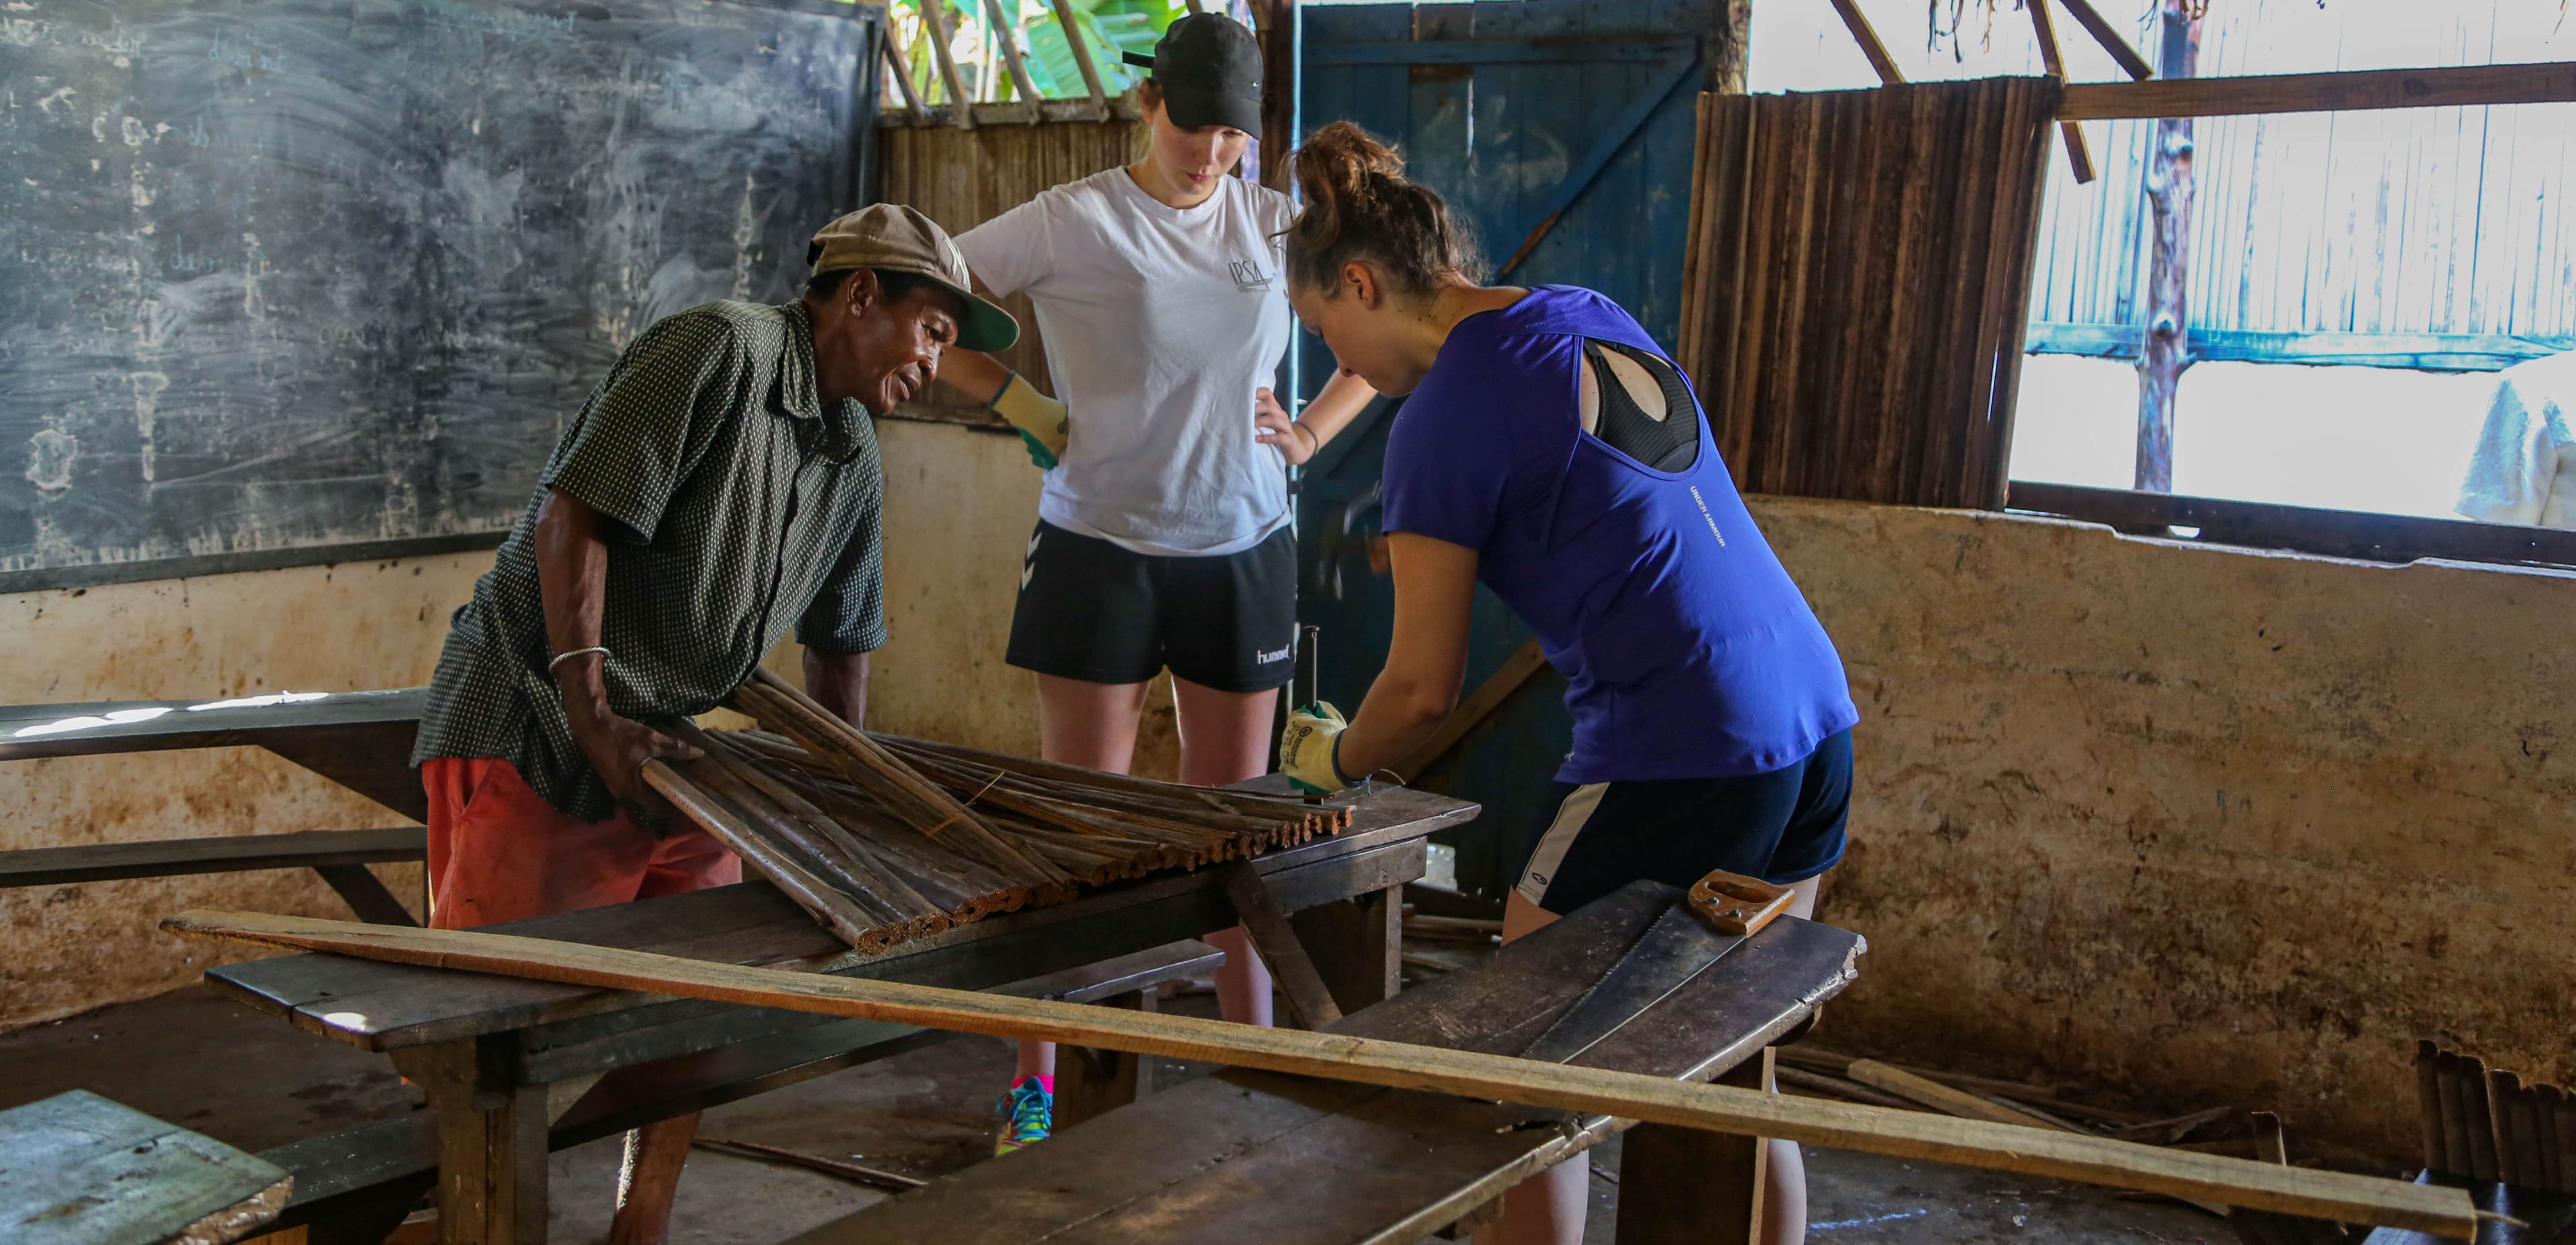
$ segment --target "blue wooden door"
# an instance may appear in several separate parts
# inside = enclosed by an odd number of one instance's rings
[[[1697,92],[1712,87],[1723,0],[1490,0],[1465,4],[1316,5],[1303,7],[1302,126],[1349,120],[1401,145],[1412,177],[1438,190],[1475,230],[1490,267],[1505,284],[1583,284],[1619,301],[1670,351],[1678,329]],[[1321,627],[1323,696],[1354,711],[1388,651],[1393,593],[1367,557],[1392,401],[1381,401],[1311,463],[1300,490],[1301,620]],[[1553,797],[1552,778],[1571,740],[1560,678],[1542,668],[1443,761],[1419,776],[1419,784],[1484,802],[1485,817],[1444,837],[1457,848],[1460,886],[1493,897],[1507,891]],[[1466,686],[1472,694],[1528,644],[1531,634],[1489,593],[1479,590]],[[1300,337],[1302,377],[1309,397],[1334,370],[1330,354],[1310,333]]]

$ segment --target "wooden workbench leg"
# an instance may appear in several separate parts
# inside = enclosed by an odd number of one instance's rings
[[[494,1035],[397,1052],[394,1061],[403,1074],[421,1085],[436,1116],[440,1142],[439,1199],[442,1245],[544,1245],[548,1227],[548,1096],[545,1086],[518,1083],[502,1053],[510,1035]]]
[[[1720,1245],[1751,1245],[1758,1237],[1766,1175],[1766,1140],[1662,1125],[1641,1124],[1628,1131],[1623,1139],[1616,1238],[1619,1245],[1649,1245],[1660,1242],[1689,1241]],[[1718,1083],[1758,1089],[1766,1086],[1774,1052],[1766,1047],[1759,1056],[1718,1078]]]
[[[1401,942],[1401,885],[1296,911],[1290,920],[1340,1009],[1347,1013],[1391,997],[1399,989]]]
[[[1149,1058],[1095,1047],[1059,1046],[1054,1122],[1055,1128],[1061,1130],[1130,1103],[1152,1091]],[[1154,1011],[1154,997],[1150,990],[1113,997],[1096,1005],[1146,1011]]]

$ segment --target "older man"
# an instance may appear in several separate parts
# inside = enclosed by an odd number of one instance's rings
[[[744,680],[791,623],[802,645],[808,692],[855,725],[863,722],[870,652],[884,643],[879,523],[883,485],[870,412],[886,412],[930,383],[948,347],[995,350],[1016,340],[1016,322],[973,292],[964,260],[944,230],[913,209],[882,204],[837,219],[814,236],[805,294],[781,306],[714,302],[656,322],[628,347],[558,442],[529,505],[451,625],[414,752],[429,797],[428,856],[433,926],[458,929],[738,882],[740,863],[708,834],[679,821],[641,776],[647,760],[696,754],[653,724],[704,713]],[[624,1245],[660,1242],[696,1118],[691,1115],[631,1133],[612,1241]]]

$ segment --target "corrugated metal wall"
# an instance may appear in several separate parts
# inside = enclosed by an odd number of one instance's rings
[[[2194,332],[2576,336],[2576,216],[2561,205],[2576,163],[2576,104],[2207,118],[2196,121],[2197,217],[2191,261],[2189,318]],[[2214,6],[2204,29],[2199,72],[2219,76],[2403,65],[2477,64],[2525,59],[2532,35],[2558,17],[2555,4],[2432,5],[2402,31],[2376,24],[2363,44],[2361,16],[2334,28],[2346,41],[2317,46],[2333,13],[2312,17],[2313,0]],[[2142,182],[2151,121],[2087,125],[2103,178],[2089,188],[2055,177],[2041,240],[2032,320],[2057,324],[2135,325],[2145,251]]]
[[[1701,97],[1701,134],[1678,360],[1696,381],[1720,450],[1747,491],[1917,505],[1999,508],[2028,296],[2030,243],[2060,89],[2053,78],[1994,78],[1815,94]]]
[[[881,201],[913,205],[955,235],[1034,198],[1041,191],[1124,163],[1128,156],[1132,121],[989,125],[970,130],[949,126],[888,126],[880,129]],[[1000,300],[1024,329],[1019,342],[999,357],[1043,390],[1053,391],[1035,318],[1025,294]],[[895,412],[900,417],[1003,426],[989,411],[941,385]]]

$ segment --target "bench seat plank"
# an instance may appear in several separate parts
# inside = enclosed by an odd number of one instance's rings
[[[111,880],[207,873],[420,861],[426,857],[426,828],[414,826],[358,830],[327,830],[26,849],[0,852],[0,888],[84,883]]]
[[[1538,1109],[1236,1070],[1184,1086],[1068,1130],[1053,1141],[940,1180],[795,1238],[795,1245],[845,1245],[892,1240],[957,1239],[1000,1245],[1115,1245],[1241,1239],[1297,1245],[1383,1240],[1408,1243],[1459,1218],[1525,1177],[1616,1132],[1621,1122]],[[1701,1080],[1742,1062],[1802,1024],[1818,1003],[1851,981],[1863,940],[1847,931],[1784,917],[1579,1059],[1581,1064]],[[1507,947],[1487,962],[1354,1014],[1332,1031],[1499,1053],[1515,1052],[1554,1022],[1680,892],[1640,882]]]
[[[85,1091],[77,1090],[0,1112],[0,1237],[18,1245],[152,1245],[191,1229],[205,1240],[227,1241],[240,1238],[273,1218],[289,1193],[289,1173],[270,1162]]]

